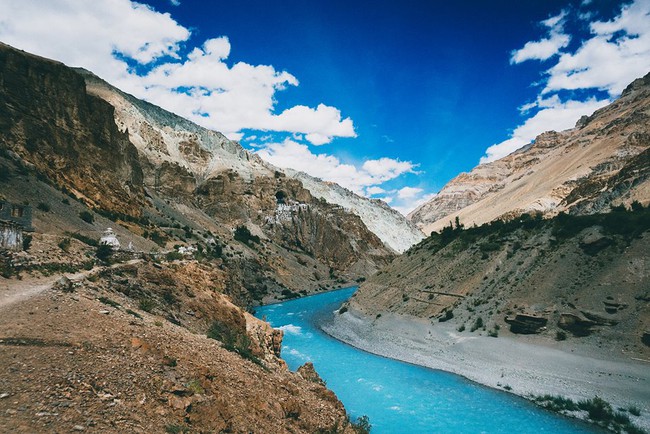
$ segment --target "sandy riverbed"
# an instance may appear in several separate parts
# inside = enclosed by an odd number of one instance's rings
[[[547,394],[567,396],[575,400],[591,398],[597,395],[609,402],[616,408],[634,405],[642,410],[641,417],[634,417],[633,421],[646,430],[650,429],[650,363],[622,357],[618,359],[601,359],[584,354],[523,342],[510,337],[493,338],[466,332],[458,333],[452,324],[444,323],[432,324],[385,313],[381,318],[370,320],[352,309],[342,315],[335,315],[334,322],[322,325],[325,332],[342,341],[369,352],[423,366],[455,373],[486,386],[503,389],[507,385],[511,392],[523,396]]]

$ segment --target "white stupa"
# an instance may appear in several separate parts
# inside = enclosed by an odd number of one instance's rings
[[[100,244],[103,244],[111,246],[114,250],[116,250],[120,248],[120,243],[112,229],[113,228],[107,228],[104,232],[104,233],[100,240]]]

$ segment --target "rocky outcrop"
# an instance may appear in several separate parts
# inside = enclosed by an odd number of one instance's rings
[[[410,247],[423,239],[424,235],[418,228],[407,220],[398,212],[380,200],[361,197],[335,183],[324,182],[319,179],[310,176],[304,173],[291,170],[286,170],[287,175],[300,180],[305,188],[309,190],[312,196],[323,199],[327,202],[341,206],[346,211],[359,216],[365,225],[387,245],[398,253],[402,253]]]
[[[534,142],[497,161],[479,165],[468,173],[461,174],[452,180],[432,199],[409,214],[408,218],[426,233],[440,230],[458,217],[464,225],[481,224],[499,218],[511,218],[525,213],[538,212],[550,217],[562,211],[583,214],[607,211],[611,205],[630,204],[635,200],[645,204],[650,203],[650,171],[648,161],[650,149],[650,74],[632,83],[617,101],[578,122],[576,128],[561,132],[546,132],[537,137]]]
[[[524,314],[516,314],[514,318],[505,317],[504,321],[510,325],[510,332],[518,334],[532,334],[539,333],[541,329],[545,327],[548,322],[548,319],[543,317]]]
[[[34,168],[43,177],[58,186],[72,192],[90,205],[111,211],[117,211],[137,217],[141,215],[144,196],[142,181],[142,172],[135,147],[130,143],[128,135],[120,131],[113,120],[114,108],[102,100],[87,93],[83,78],[63,64],[29,55],[2,44],[0,44],[0,147],[15,154],[27,165]]]

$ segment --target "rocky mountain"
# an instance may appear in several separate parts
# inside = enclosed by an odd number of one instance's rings
[[[131,141],[155,165],[178,165],[190,172],[199,183],[224,171],[232,171],[248,181],[277,173],[284,173],[287,177],[299,180],[304,188],[308,190],[311,196],[342,207],[347,212],[359,216],[368,229],[380,238],[385,245],[399,253],[421,240],[424,235],[400,214],[382,202],[361,197],[334,183],[330,183],[290,169],[279,169],[261,159],[256,155],[245,150],[238,144],[229,140],[219,133],[208,130],[155,106],[124,93],[85,70],[78,70],[86,80],[88,92],[105,100],[115,107],[115,119],[120,129],[128,131]]]
[[[434,323],[449,321],[466,330],[495,333],[508,330],[515,334],[540,334],[550,339],[566,335],[589,340],[596,346],[597,342],[608,341],[608,347],[600,351],[617,354],[621,351],[645,358],[650,354],[650,346],[644,343],[644,335],[650,328],[650,277],[647,272],[650,255],[650,210],[635,202],[635,211],[619,209],[610,213],[585,216],[560,215],[550,220],[541,219],[541,213],[533,217],[526,215],[508,222],[498,221],[478,227],[446,229],[440,234],[435,233],[400,257],[363,284],[350,302],[350,308],[371,317],[393,314],[430,321]]]
[[[457,218],[466,225],[481,224],[499,218],[508,218],[530,212],[541,212],[546,216],[552,216],[562,211],[578,214],[601,212],[608,209],[610,205],[629,204],[636,200],[646,204],[650,199],[650,74],[631,83],[617,101],[580,120],[574,129],[561,132],[548,132],[538,136],[533,143],[497,161],[479,165],[468,173],[463,173],[452,180],[432,199],[412,212],[408,218],[426,233],[439,230]]]
[[[158,108],[113,90],[87,73],[82,74],[62,64],[0,45],[0,200],[31,209],[33,232],[24,231],[20,251],[0,250],[0,432],[209,432],[348,433],[359,432],[332,391],[328,390],[310,363],[291,373],[281,359],[282,333],[252,316],[247,310],[261,301],[279,300],[341,286],[363,279],[391,260],[396,254],[368,229],[359,216],[314,196],[299,181],[275,169],[216,132],[207,131]],[[99,244],[100,235],[108,228],[121,249]]]
[[[424,235],[416,226],[409,222],[398,212],[381,200],[364,198],[335,183],[326,182],[302,172],[286,169],[287,175],[301,181],[304,187],[308,189],[314,197],[322,198],[327,202],[340,205],[347,211],[359,216],[370,230],[374,233],[386,244],[399,253],[403,252],[423,239]]]
[[[36,210],[36,231],[75,232],[95,239],[107,226],[116,227],[124,245],[168,251],[178,245],[194,245],[209,257],[216,258],[231,271],[229,293],[243,305],[341,286],[365,277],[390,261],[396,252],[368,229],[362,218],[337,205],[314,195],[297,179],[266,163],[217,132],[207,130],[157,107],[123,93],[87,72],[71,69],[62,64],[33,56],[3,45],[0,50],[3,68],[0,95],[0,145],[7,181],[2,190],[4,198],[17,202],[43,203],[42,208],[59,212]],[[412,233],[413,228],[383,208],[372,216],[389,216],[393,231]],[[61,193],[72,196],[86,210],[78,209],[77,204],[60,207]],[[82,222],[78,216],[85,211],[92,216]],[[385,240],[398,239],[394,234],[383,232]],[[366,208],[380,206],[366,200]],[[23,187],[35,178],[32,188]]]

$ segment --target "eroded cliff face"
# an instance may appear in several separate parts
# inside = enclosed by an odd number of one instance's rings
[[[112,120],[114,109],[104,101],[85,92],[84,79],[64,65],[20,52],[2,44],[0,48],[0,62],[2,69],[0,76],[0,146],[18,156],[27,164],[34,167],[41,177],[48,179],[60,188],[66,188],[92,206],[140,217],[144,202],[143,177],[136,149],[129,141],[128,135],[120,131]]]
[[[433,230],[438,231],[458,217],[465,225],[480,224],[499,218],[509,218],[530,212],[540,212],[549,217],[561,212],[584,213],[602,212],[612,205],[629,204],[635,200],[645,204],[650,203],[650,187],[647,151],[650,147],[650,74],[631,84],[617,101],[587,117],[583,117],[574,129],[561,132],[548,132],[541,135],[531,144],[497,161],[480,165],[468,173],[464,173],[453,179],[433,199],[412,212],[408,218],[427,234]]]
[[[39,188],[21,192],[23,178],[34,177],[83,202],[91,211],[84,224],[79,221],[80,211],[67,214],[65,209],[35,217],[38,223],[53,229],[96,234],[107,226],[124,228],[129,232],[120,234],[126,247],[131,242],[136,249],[147,247],[169,251],[180,245],[196,245],[204,260],[210,260],[230,271],[228,293],[242,306],[343,286],[370,275],[393,258],[395,253],[371,232],[357,215],[313,196],[300,181],[267,164],[218,132],[207,130],[164,110],[123,93],[85,71],[80,73],[59,63],[29,55],[3,45],[0,50],[3,61],[1,99],[3,114],[0,126],[1,163],[10,181],[2,194],[20,201],[47,202],[47,208],[62,208]],[[101,221],[98,214],[110,221]]]

